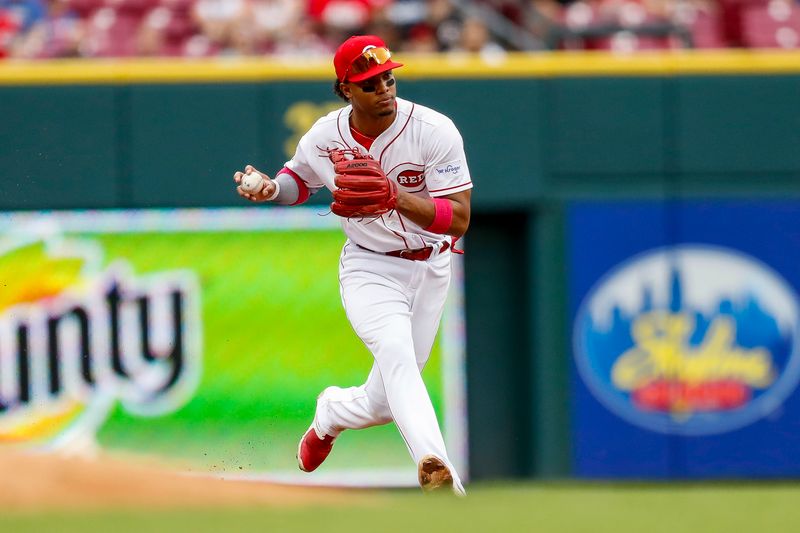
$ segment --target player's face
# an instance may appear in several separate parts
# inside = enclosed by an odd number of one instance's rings
[[[395,112],[396,82],[392,71],[387,71],[366,80],[356,83],[349,83],[350,94],[348,95],[355,110],[366,113],[372,116],[381,117],[390,116]]]

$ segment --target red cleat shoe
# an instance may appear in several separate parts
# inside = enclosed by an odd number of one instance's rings
[[[297,457],[299,468],[303,471],[308,472],[312,472],[323,463],[332,450],[333,444],[336,437],[327,435],[320,439],[312,425],[304,435],[299,444],[298,448]]]

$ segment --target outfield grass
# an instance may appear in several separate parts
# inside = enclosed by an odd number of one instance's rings
[[[601,532],[628,533],[741,532],[778,533],[800,531],[800,484],[602,484],[556,484],[473,485],[467,498],[459,499],[446,495],[423,496],[417,491],[352,491],[353,505],[347,506],[182,510],[160,510],[84,512],[66,512],[24,515],[3,513],[0,517],[0,532],[141,532],[145,531],[194,532],[237,531],[347,533],[360,531],[379,532],[549,532],[590,533]]]

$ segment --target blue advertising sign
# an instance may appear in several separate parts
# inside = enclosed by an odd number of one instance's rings
[[[798,302],[800,243],[800,203],[689,202],[680,204],[638,203],[576,203],[570,207],[570,280],[574,374],[575,473],[593,477],[657,477],[788,476],[800,474],[800,457],[792,451],[800,444],[800,400],[796,391],[800,377],[800,306]]]

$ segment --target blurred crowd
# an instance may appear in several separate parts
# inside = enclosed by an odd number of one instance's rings
[[[505,51],[555,49],[607,49],[624,52],[646,49],[750,47],[800,48],[800,0],[0,0],[0,56],[29,58],[162,56],[273,55],[330,55],[341,40],[354,33],[371,33],[381,35],[396,52],[466,52],[502,55]]]

